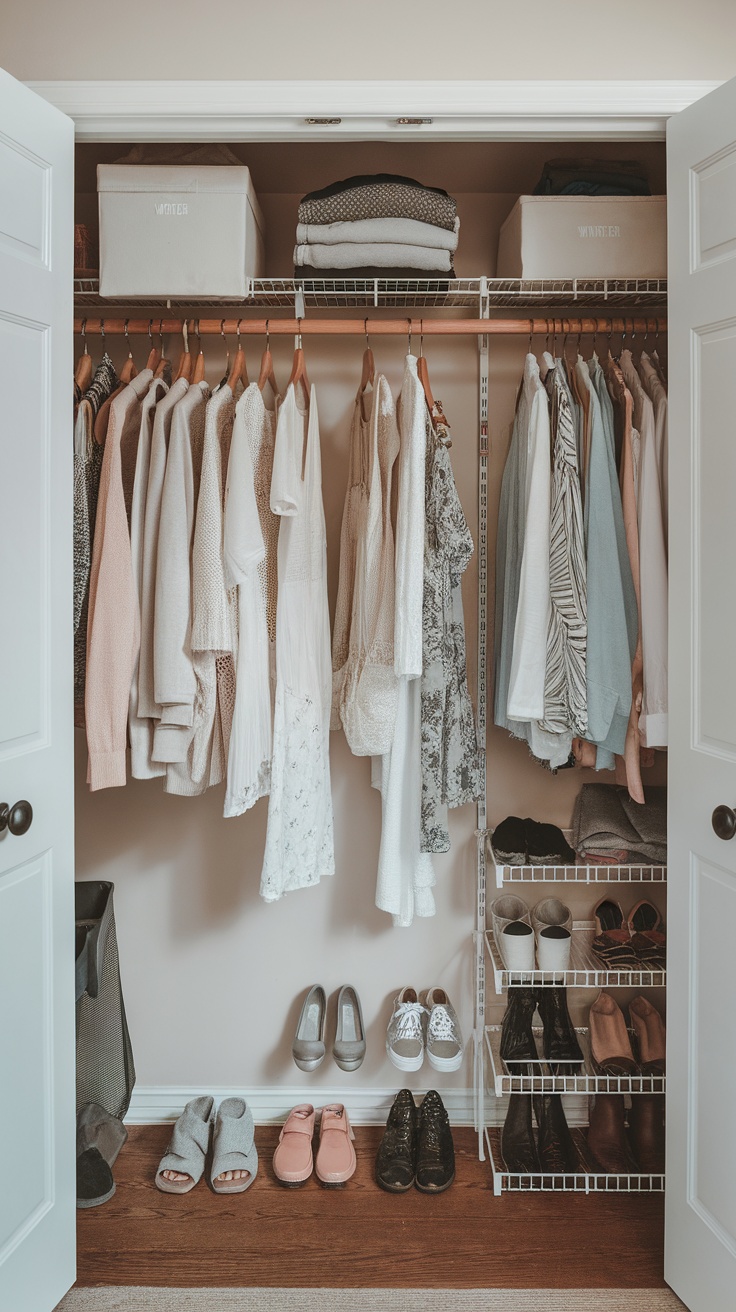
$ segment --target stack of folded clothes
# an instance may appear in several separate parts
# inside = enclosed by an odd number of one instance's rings
[[[299,206],[294,262],[296,278],[362,278],[434,276],[454,277],[453,256],[458,244],[459,226],[456,201],[443,190],[427,187],[412,179],[390,173],[352,177],[306,195]]]
[[[573,844],[581,859],[591,863],[641,865],[665,865],[667,860],[667,828],[666,789],[662,787],[646,787],[644,804],[632,801],[626,788],[600,784],[585,784],[578,797],[573,816]]]

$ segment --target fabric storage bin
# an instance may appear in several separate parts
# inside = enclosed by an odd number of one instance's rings
[[[500,230],[496,276],[510,278],[542,279],[666,277],[666,196],[538,196],[526,195],[520,197]]]
[[[264,223],[247,166],[193,166],[99,165],[97,169],[100,229],[100,292],[102,296],[157,297],[244,297],[248,278],[262,276],[264,264]]]

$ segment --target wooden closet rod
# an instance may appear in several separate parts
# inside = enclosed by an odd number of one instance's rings
[[[667,332],[667,319],[656,317],[599,317],[576,318],[442,319],[435,318],[357,319],[211,319],[142,319],[74,318],[74,333],[80,335],[84,326],[87,334],[123,335],[127,331],[128,335],[179,334],[184,322],[198,336],[242,333],[248,335],[294,336],[298,334],[320,336],[363,335],[380,336],[411,336],[500,335],[586,335],[613,333],[641,334]]]

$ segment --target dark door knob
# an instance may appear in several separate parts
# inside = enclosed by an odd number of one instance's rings
[[[22,836],[29,830],[33,819],[33,811],[30,803],[25,800],[21,800],[10,806],[6,803],[0,803],[0,833],[7,828],[13,836]]]
[[[722,805],[715,808],[712,814],[712,826],[715,833],[719,838],[725,841],[733,839],[736,834],[736,814],[733,809],[725,805]]]

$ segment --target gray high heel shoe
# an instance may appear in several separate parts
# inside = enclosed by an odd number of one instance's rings
[[[366,1050],[365,1033],[360,1000],[353,986],[343,985],[339,991],[337,1003],[337,1017],[336,1032],[333,1048],[333,1056],[337,1065],[344,1071],[353,1071],[359,1068],[363,1061]]]
[[[302,1007],[292,1048],[293,1059],[298,1068],[306,1072],[312,1072],[321,1064],[325,1055],[324,1033],[325,1029],[326,1001],[324,989],[319,985],[314,985],[307,994]]]

